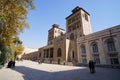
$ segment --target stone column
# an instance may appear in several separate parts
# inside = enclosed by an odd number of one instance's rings
[[[118,53],[118,57],[119,63],[120,65],[120,34],[119,36],[120,33],[119,33],[116,38],[116,42],[115,46],[116,44],[116,49]]]
[[[86,56],[87,59],[88,64],[89,62],[89,60],[92,59],[91,50],[90,49],[90,45],[88,41],[85,43],[86,48],[86,52],[87,58]]]
[[[49,57],[47,58],[50,58],[50,47],[48,50]]]
[[[100,38],[98,42],[99,55],[100,60],[100,64],[106,64],[107,63],[106,60],[106,56],[107,58],[105,51],[104,44],[101,38]]]
[[[80,50],[80,45],[81,44],[77,43],[77,51],[78,59],[78,63],[81,63],[81,59]]]

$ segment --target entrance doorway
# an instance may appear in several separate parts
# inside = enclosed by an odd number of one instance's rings
[[[58,64],[60,64],[60,59],[58,59]]]

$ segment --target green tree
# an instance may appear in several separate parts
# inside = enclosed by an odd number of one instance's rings
[[[28,23],[26,23],[26,20],[28,12],[30,9],[34,9],[33,0],[0,0],[0,52],[1,50],[0,58],[0,62],[3,62],[1,61],[5,62],[7,59],[8,55],[11,55],[12,51],[14,51],[14,50],[11,46],[11,45],[13,42],[13,38],[19,34],[21,32],[23,32],[23,30],[25,27],[29,27]]]
[[[22,44],[22,40],[21,42],[20,39],[17,37],[16,36],[13,40],[13,45],[12,45],[14,50],[13,53],[13,58],[14,60],[19,57],[17,56],[19,55],[23,52],[24,48]]]

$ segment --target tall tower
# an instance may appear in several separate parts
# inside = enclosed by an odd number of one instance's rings
[[[54,39],[58,37],[59,36],[63,35],[65,32],[66,31],[58,27],[60,26],[56,24],[53,24],[52,27],[48,32],[48,45],[50,45],[54,43]]]
[[[72,14],[67,17],[66,18],[66,30],[67,38],[70,39],[75,39],[82,36],[90,34],[92,31],[91,31],[90,16],[88,12],[87,12],[83,9],[77,6],[78,7],[76,7],[72,10]]]
[[[66,36],[69,41],[68,54],[68,62],[73,62],[74,60],[74,62],[78,61],[77,55],[78,57],[77,48],[77,43],[76,45],[77,41],[77,38],[79,38],[83,36],[87,35],[91,33],[91,27],[89,13],[87,12],[83,9],[77,6],[78,7],[76,7],[72,10],[72,14],[71,14],[67,17],[66,18]],[[68,45],[67,43],[66,45]]]

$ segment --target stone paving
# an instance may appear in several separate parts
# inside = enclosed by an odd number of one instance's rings
[[[24,60],[22,63],[22,61],[16,62],[16,67],[13,69],[5,68],[4,66],[1,70],[0,68],[0,80],[120,80],[120,69],[103,68],[96,68],[96,73],[92,74],[89,72],[89,68],[85,67],[81,67],[69,66],[60,65],[50,64],[44,64],[46,63],[38,64],[37,62],[27,61]]]

